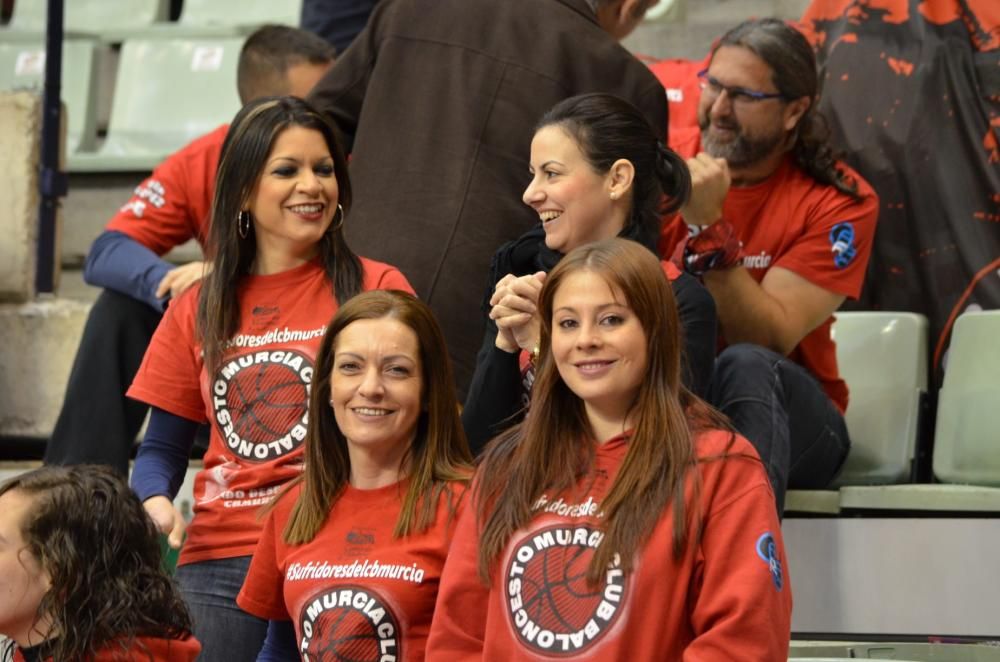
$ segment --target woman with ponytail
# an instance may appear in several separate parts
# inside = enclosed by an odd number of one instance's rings
[[[194,632],[203,645],[202,662],[256,660],[268,623],[241,611],[235,601],[263,526],[257,512],[286,484],[302,473],[308,402],[316,356],[325,328],[341,304],[362,291],[381,289],[413,290],[398,269],[354,255],[344,240],[344,225],[349,222],[351,191],[346,160],[332,125],[307,103],[294,97],[270,97],[251,102],[237,114],[226,136],[218,166],[207,252],[215,267],[203,280],[172,302],[154,335],[128,395],[152,406],[150,422],[136,461],[132,483],[147,512],[173,547],[180,547],[186,522],[172,502],[183,479],[198,424],[210,424],[209,446],[194,485],[194,513],[178,562],[177,579],[193,620]]]
[[[537,355],[540,323],[535,312],[538,295],[547,273],[571,250],[590,242],[618,237],[633,240],[655,253],[662,214],[678,209],[689,197],[692,182],[684,160],[660,142],[641,112],[626,101],[608,94],[586,94],[565,99],[546,113],[539,122],[531,144],[530,169],[533,177],[522,200],[538,212],[541,224],[518,239],[499,248],[493,259],[484,310],[488,315],[487,326],[463,412],[463,421],[473,453],[478,455],[488,440],[513,424],[527,402],[534,377],[533,357]],[[699,397],[706,391],[714,362],[716,323],[714,300],[695,278],[664,261],[661,265],[673,288],[681,321],[683,383]]]

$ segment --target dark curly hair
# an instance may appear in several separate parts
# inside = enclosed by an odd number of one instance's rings
[[[46,652],[56,661],[90,661],[102,647],[120,644],[125,653],[139,636],[180,639],[191,633],[191,618],[171,578],[162,567],[158,534],[138,499],[119,476],[106,467],[84,465],[69,467],[44,467],[23,474],[0,485],[0,496],[15,489],[34,501],[20,528],[28,550],[51,578],[51,587],[38,605],[35,623],[47,619],[56,635]]]
[[[813,49],[802,33],[777,18],[763,18],[744,21],[727,32],[713,48],[713,54],[721,46],[733,46],[745,48],[760,57],[771,69],[773,84],[786,100],[808,97],[812,103],[798,123],[792,153],[797,165],[817,181],[829,185],[858,200],[857,183],[837,166],[838,156],[830,145],[830,129],[824,117],[816,108],[819,80]]]

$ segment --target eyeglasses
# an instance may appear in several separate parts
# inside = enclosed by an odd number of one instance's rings
[[[716,98],[724,91],[731,102],[735,105],[750,105],[767,100],[785,98],[785,95],[779,92],[771,93],[757,91],[735,86],[727,86],[708,74],[708,70],[704,69],[698,73],[701,88],[705,94],[710,95],[710,98]]]

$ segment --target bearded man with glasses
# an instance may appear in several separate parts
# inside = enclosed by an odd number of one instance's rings
[[[717,359],[709,398],[755,446],[769,473],[780,515],[786,488],[817,489],[828,485],[842,466],[850,446],[843,415],[848,404],[847,386],[839,375],[831,333],[832,315],[847,297],[857,298],[861,291],[878,214],[878,199],[869,185],[832,154],[826,122],[816,109],[818,78],[813,51],[802,34],[775,18],[746,21],[726,33],[714,47],[708,66],[699,76],[701,83],[697,134],[671,139],[672,147],[688,159],[693,181],[693,196],[679,214],[665,221],[660,249],[686,270],[701,278],[715,299],[725,348]]]

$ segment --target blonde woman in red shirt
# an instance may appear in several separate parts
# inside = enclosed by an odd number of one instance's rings
[[[613,239],[575,248],[549,274],[538,298],[541,338],[536,380],[526,420],[491,443],[477,474],[472,501],[460,520],[442,580],[428,647],[428,660],[514,659],[759,661],[786,659],[790,632],[791,591],[779,524],[766,472],[750,443],[730,430],[724,418],[681,386],[679,324],[671,288],[656,257],[641,245],[624,239]]]

